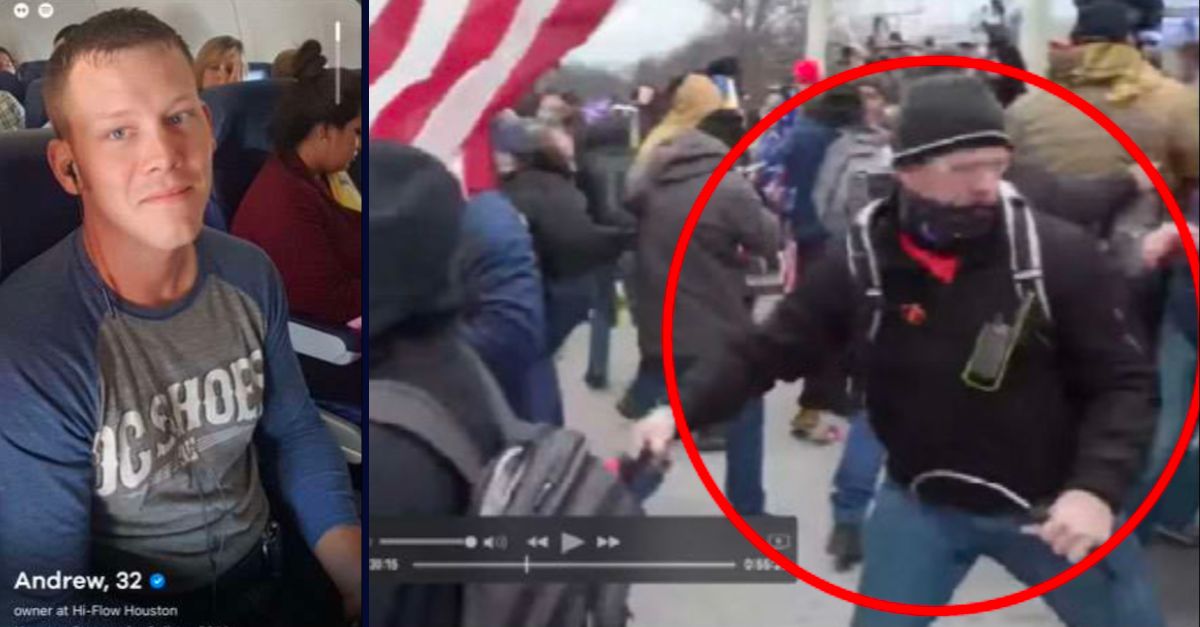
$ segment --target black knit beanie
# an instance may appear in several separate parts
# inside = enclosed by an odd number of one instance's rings
[[[914,165],[955,150],[992,146],[1012,146],[1005,129],[1003,109],[987,84],[978,78],[957,74],[932,76],[916,80],[908,87],[901,100],[899,120],[893,138],[893,158],[895,166]]]
[[[464,203],[458,182],[437,159],[415,148],[388,141],[372,140],[369,146],[369,206],[367,211],[369,254],[368,313],[369,337],[376,338],[407,322],[454,312],[459,302],[452,273]]]

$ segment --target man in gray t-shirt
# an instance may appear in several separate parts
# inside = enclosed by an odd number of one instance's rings
[[[269,521],[289,516],[343,597],[347,615],[357,616],[361,593],[361,532],[343,458],[317,416],[288,338],[286,302],[277,272],[259,248],[201,226],[210,186],[213,145],[210,114],[198,95],[186,46],[170,27],[142,10],[120,9],[101,13],[82,24],[49,60],[45,91],[48,112],[59,136],[48,145],[49,164],[61,185],[83,203],[82,227],[12,275],[0,289],[0,524],[2,615],[11,622],[14,607],[60,607],[88,590],[41,589],[32,578],[60,573],[108,575],[109,593],[132,581],[116,573],[135,572],[148,595],[152,572],[164,575],[168,586],[151,599],[173,599],[206,615],[182,617],[242,625],[247,619],[235,609],[270,574],[261,557]],[[266,479],[277,488],[287,512],[271,510],[263,487]]]

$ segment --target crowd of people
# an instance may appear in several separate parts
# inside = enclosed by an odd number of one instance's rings
[[[824,414],[850,416],[850,433],[834,480],[833,529],[827,546],[842,570],[866,557],[859,591],[895,601],[944,604],[977,556],[992,556],[1028,584],[1044,579],[1110,537],[1116,521],[1136,510],[1163,469],[1183,426],[1190,391],[1178,384],[1195,376],[1195,312],[1181,251],[1186,244],[1124,149],[1084,114],[1046,92],[1021,94],[958,70],[932,67],[902,78],[906,87],[890,112],[887,82],[861,80],[820,97],[758,146],[765,172],[775,172],[794,239],[796,285],[763,326],[744,332],[710,356],[680,390],[687,421],[694,427],[730,419],[746,399],[756,399],[779,379],[806,380],[792,432],[825,442]],[[1160,74],[1138,49],[1125,4],[1097,2],[1082,8],[1070,41],[1051,50],[1051,76],[1117,121],[1156,163],[1191,224],[1191,246],[1196,244],[1197,100],[1195,88]],[[1136,551],[1129,540],[1114,552],[1115,581],[1077,579],[1046,598],[1068,624],[1162,624],[1140,559],[1117,554]],[[1161,535],[1195,545],[1195,470],[1185,470],[1138,531],[1142,542]],[[638,441],[662,451],[674,430],[670,412],[661,409],[636,427]],[[1029,543],[1015,523],[996,528],[1000,516],[1025,518],[1053,551]],[[854,624],[917,624],[921,621],[862,611]],[[1036,210],[1032,240],[1021,243],[1024,206]],[[816,79],[811,62],[795,67],[799,88]],[[1112,599],[1116,606],[1090,604],[1093,598]]]
[[[1051,45],[1048,76],[1113,118],[1155,163],[1190,224],[1182,239],[1150,179],[1103,127],[1058,98],[1005,78],[954,68],[929,67],[863,78],[817,96],[773,126],[717,185],[689,244],[675,295],[673,350],[684,414],[700,449],[726,451],[725,495],[743,516],[770,511],[763,481],[764,395],[780,380],[805,380],[791,433],[814,444],[846,443],[833,482],[828,549],[839,571],[864,563],[858,591],[878,598],[918,604],[945,604],[977,558],[989,556],[1030,586],[1050,578],[1101,545],[1142,502],[1168,460],[1183,426],[1196,364],[1196,308],[1183,248],[1197,245],[1199,157],[1195,41],[1180,49],[1190,73],[1173,79],[1159,70],[1144,47],[1147,29],[1125,3],[1100,0],[1081,4],[1071,39]],[[724,58],[662,86],[640,85],[628,96],[584,103],[570,92],[539,92],[494,120],[492,132],[498,187],[463,200],[444,167],[412,148],[373,142],[372,174],[389,190],[371,210],[371,338],[381,346],[449,344],[474,348],[520,419],[561,427],[565,415],[554,358],[572,329],[591,321],[586,385],[608,388],[610,330],[626,305],[637,329],[639,368],[614,410],[634,422],[632,448],[668,460],[677,430],[666,400],[661,327],[668,271],[690,207],[720,160],[759,117],[825,76],[818,61],[800,58],[787,85],[763,94],[763,110],[746,111],[736,61]],[[1195,434],[1179,475],[1137,531],[1096,568],[1045,597],[1068,625],[1163,625],[1140,546],[1160,538],[1196,545]],[[389,350],[371,375],[417,382],[478,434],[485,457],[503,449],[485,414]],[[459,496],[436,502],[384,480],[372,481],[373,498],[389,498],[391,515],[464,513],[472,486],[450,472],[437,476]],[[978,54],[1024,68],[1010,34],[993,27],[986,50],[891,47],[889,54]],[[747,277],[763,270],[780,272],[783,295],[764,322],[755,322],[756,295]],[[408,267],[374,242],[428,229]],[[857,609],[853,625],[924,625],[930,619]],[[411,590],[380,594],[380,612],[417,612]],[[410,445],[416,461],[387,460],[415,474],[436,465],[437,451]],[[838,70],[876,59],[850,46],[836,65]],[[397,432],[378,425],[379,437],[399,447]],[[414,163],[441,185],[419,183]]]

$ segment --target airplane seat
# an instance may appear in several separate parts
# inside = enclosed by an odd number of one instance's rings
[[[17,76],[26,86],[43,76],[48,60],[25,61],[17,66]]]
[[[211,110],[217,148],[214,154],[212,203],[227,225],[232,225],[235,211],[266,159],[273,150],[269,129],[278,100],[291,79],[273,79],[258,81],[248,81],[206,89],[200,94]],[[361,398],[361,377],[355,377],[352,390],[346,374],[360,369],[361,352],[358,334],[347,328],[333,328],[292,316],[289,325],[289,333],[311,389],[318,391],[339,388],[338,397],[351,396]],[[322,410],[322,416],[334,434],[351,464],[361,464],[361,432],[350,411],[329,411],[337,404],[328,404]]]
[[[202,91],[201,97],[211,109],[216,147],[213,162],[213,187],[212,196],[215,207],[222,214],[226,225],[232,225],[234,214],[244,195],[273,149],[269,128],[278,101],[289,80],[266,80],[262,81],[248,81],[210,88]]]
[[[26,86],[17,76],[7,72],[0,72],[0,91],[6,91],[13,95],[24,106]]]
[[[48,117],[46,113],[43,95],[44,78],[38,78],[27,84],[24,103],[26,116],[25,125],[27,129],[36,129],[44,127],[48,121]]]
[[[81,217],[78,199],[67,193],[56,180],[47,163],[46,146],[55,135],[48,129],[25,129],[0,134],[0,189],[4,190],[4,202],[0,204],[0,282],[20,267],[50,248],[80,225]]]

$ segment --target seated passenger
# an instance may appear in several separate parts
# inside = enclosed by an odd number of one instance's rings
[[[26,87],[24,83],[18,78],[17,71],[17,62],[14,56],[6,49],[0,46],[0,92],[10,93],[19,104],[24,102]]]
[[[297,50],[293,48],[282,50],[273,61],[270,72],[271,79],[288,78],[295,78],[293,69],[294,61]]]
[[[210,39],[202,46],[196,57],[193,67],[199,89],[203,89],[243,81],[245,72],[243,42],[231,36],[219,36]]]
[[[344,207],[361,212],[361,196],[355,184],[347,170],[331,173],[326,176],[334,199]],[[271,66],[270,75],[272,79],[297,79],[296,64],[297,49],[287,49],[280,52],[275,58]],[[316,41],[311,41],[308,46],[320,46]]]
[[[60,186],[81,200],[83,226],[13,274],[0,289],[0,381],[4,408],[0,415],[0,547],[0,615],[13,617],[14,607],[51,609],[76,601],[71,591],[38,589],[21,582],[35,576],[105,574],[115,585],[117,572],[162,573],[168,583],[151,598],[127,591],[120,601],[175,606],[186,619],[233,625],[263,624],[302,603],[281,598],[311,562],[305,551],[283,550],[277,529],[297,529],[342,596],[320,607],[335,614],[357,615],[361,593],[361,532],[344,458],[319,418],[301,375],[288,333],[288,310],[278,273],[260,249],[201,225],[211,186],[213,141],[210,113],[198,95],[186,44],[173,29],[142,9],[118,9],[100,13],[82,24],[48,61],[45,102],[59,137],[49,142],[47,159]],[[277,511],[268,501],[267,484],[279,498]],[[306,614],[285,624],[313,624]]]
[[[358,152],[361,123],[361,88],[358,72],[325,68],[326,60],[317,41],[303,43],[295,58],[297,82],[282,97],[272,128],[276,148],[243,198],[233,220],[232,233],[262,247],[280,269],[292,312],[315,322],[340,326],[361,315],[361,214],[337,202],[328,176],[346,170]],[[342,71],[340,98],[335,92],[338,71]]]
[[[17,69],[17,64],[14,57],[7,49],[0,47],[0,72],[15,74]]]

